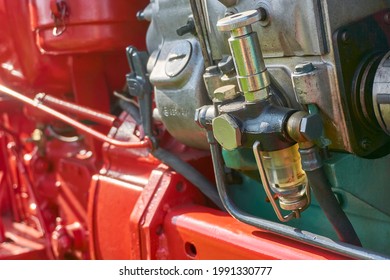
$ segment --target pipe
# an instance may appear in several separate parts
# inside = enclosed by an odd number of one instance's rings
[[[4,197],[5,191],[6,190],[3,184],[3,179],[5,175],[1,170],[0,172],[0,205],[2,205]],[[0,244],[6,241],[5,230],[3,223],[3,222],[2,218],[1,218],[0,219]],[[2,210],[0,206],[0,218],[1,216],[2,217]]]
[[[65,112],[70,114],[74,114],[82,118],[85,118],[92,121],[105,126],[112,127],[112,126],[117,127],[120,122],[117,117],[107,113],[99,112],[95,110],[66,101],[57,98],[43,93],[39,93],[35,96],[35,100],[37,100],[42,104],[47,106],[53,109]]]
[[[109,137],[81,123],[53,109],[23,95],[4,86],[0,85],[0,92],[17,99],[25,104],[38,109],[52,116],[57,119],[66,123],[95,138],[96,138],[103,142],[106,142],[114,146],[124,148],[151,148],[153,143],[147,138],[144,140],[137,142],[129,142],[117,140]]]
[[[215,140],[212,131],[207,130],[207,137],[210,144],[210,148],[213,162],[217,187],[221,200],[225,208],[233,217],[242,222],[287,238],[307,244],[322,249],[337,253],[347,257],[359,259],[389,259],[387,257],[371,251],[345,243],[339,243],[327,238],[308,232],[299,230],[289,226],[273,222],[251,215],[239,209],[228,196],[225,180],[224,167],[220,148],[218,144]]]
[[[306,171],[306,173],[309,183],[318,202],[323,211],[335,230],[338,237],[340,241],[361,247],[362,245],[350,221],[341,207],[331,189],[331,185],[327,178],[323,167],[310,171]]]
[[[16,167],[18,170],[20,175],[24,177],[24,181],[27,187],[28,194],[30,195],[30,200],[35,203],[36,207],[36,216],[38,220],[40,230],[42,234],[45,241],[46,246],[45,246],[48,258],[52,260],[55,259],[51,244],[51,236],[49,226],[46,222],[44,217],[44,213],[39,202],[37,194],[32,182],[32,181],[26,168],[23,160],[20,159],[20,155],[16,149],[16,145],[10,145],[6,148],[8,148],[12,154],[16,159],[16,163],[17,163]]]
[[[203,15],[202,5],[202,1],[196,0],[190,0],[190,4],[192,13],[193,15],[195,26],[196,31],[198,35],[198,39],[201,47],[202,54],[204,58],[205,69],[206,68],[213,65],[214,65],[213,59],[212,56],[210,49],[210,44],[207,31],[206,25],[203,19],[208,18]]]
[[[196,187],[216,205],[221,209],[224,209],[223,205],[218,194],[214,185],[210,183],[208,179],[202,175],[202,174],[189,164],[173,154],[166,150],[161,148],[158,148],[152,152],[152,155],[161,161],[165,164],[169,166],[184,177]]]

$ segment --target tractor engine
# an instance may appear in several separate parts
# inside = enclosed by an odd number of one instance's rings
[[[158,0],[142,1],[32,0],[24,1],[0,0],[0,203],[0,259],[340,259],[386,259],[390,257],[390,187],[390,1],[328,0]]]

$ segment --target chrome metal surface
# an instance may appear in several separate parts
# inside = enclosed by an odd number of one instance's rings
[[[260,14],[256,9],[231,15],[218,21],[217,26],[220,31],[230,31],[231,36],[228,41],[235,66],[237,74],[237,78],[240,90],[244,95],[246,100],[251,102],[264,99],[268,97],[270,80],[264,61],[261,50],[259,40],[256,33],[252,31],[251,23],[252,24],[260,20]]]

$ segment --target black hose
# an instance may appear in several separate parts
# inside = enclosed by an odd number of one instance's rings
[[[217,191],[214,185],[205,177],[202,174],[189,164],[181,159],[175,155],[164,149],[158,148],[152,152],[152,155],[161,161],[165,164],[169,166],[184,177],[196,187],[217,206],[221,209],[225,209],[224,208]]]
[[[134,120],[138,125],[142,123],[140,112],[138,107],[132,103],[121,99],[119,100],[119,104],[122,110],[123,110],[133,118]]]
[[[151,152],[153,156],[160,160],[162,162],[167,165],[180,174],[190,182],[214,203],[219,209],[223,210],[224,208],[215,186],[211,182],[192,166],[175,155],[162,148],[158,148]],[[143,127],[147,136],[152,136],[152,120],[150,112],[152,105],[151,95],[149,93],[148,98],[140,100],[142,110],[130,102],[126,102],[125,100],[119,100],[119,104],[124,111],[134,118],[137,124],[142,124]],[[144,119],[142,114],[143,112],[145,117]]]
[[[214,167],[217,188],[224,207],[233,217],[242,222],[267,231],[271,232],[280,236],[301,242],[326,250],[340,254],[348,257],[360,259],[388,259],[388,257],[381,255],[377,253],[348,244],[342,243],[341,244],[327,238],[308,232],[299,230],[290,226],[269,221],[249,214],[239,209],[229,197],[225,181],[224,166],[220,147],[216,142],[212,133],[212,131],[208,131],[208,140],[210,144],[210,148]]]
[[[350,221],[345,213],[342,209],[331,189],[331,185],[327,178],[325,173],[323,167],[310,171],[306,171],[307,177],[312,190],[320,206],[324,212],[326,216],[332,225],[340,241],[351,244],[357,246],[362,246],[360,241]]]

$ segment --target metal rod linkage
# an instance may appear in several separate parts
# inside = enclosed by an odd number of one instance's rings
[[[135,142],[130,142],[117,140],[109,137],[63,114],[43,104],[36,100],[27,97],[20,93],[10,89],[4,86],[0,85],[0,92],[7,95],[17,99],[25,104],[38,109],[54,117],[59,120],[64,122],[97,139],[103,142],[106,142],[112,145],[117,147],[128,148],[151,148],[153,143],[147,138],[141,141]]]

